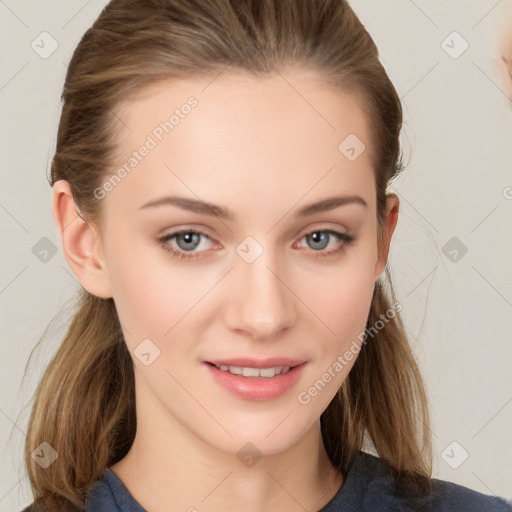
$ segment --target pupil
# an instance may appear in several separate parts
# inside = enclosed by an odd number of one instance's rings
[[[315,232],[310,235],[310,237],[314,244],[320,244],[320,247],[315,247],[316,249],[320,248],[321,249],[325,247],[325,243],[327,239],[328,235],[327,233],[323,232]]]
[[[184,241],[184,244],[190,244],[194,242],[197,244],[198,233],[186,233],[181,235],[181,237]],[[190,249],[192,248],[189,246],[182,247],[182,244],[179,243],[180,238],[179,236],[177,240],[179,247],[185,250]]]

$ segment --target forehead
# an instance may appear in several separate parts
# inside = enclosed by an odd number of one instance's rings
[[[258,77],[244,73],[223,72],[218,76],[162,81],[145,88],[116,108],[116,114],[123,123],[117,135],[119,154],[113,174],[124,164],[128,174],[111,194],[112,198],[122,195],[126,203],[140,203],[167,189],[181,191],[224,204],[227,191],[247,199],[261,197],[283,201],[283,194],[287,194],[286,202],[296,202],[306,195],[313,200],[321,190],[365,194],[370,203],[373,196],[373,171],[371,167],[371,145],[367,117],[358,98],[330,87],[314,72],[300,69],[289,69],[282,72]],[[141,159],[133,155],[144,146],[152,148]]]
[[[118,104],[115,110],[124,123],[125,135],[129,135],[133,130],[149,132],[156,123],[164,122],[190,98],[196,98],[199,108],[194,109],[194,124],[207,124],[215,116],[215,133],[227,127],[228,122],[235,128],[245,127],[244,133],[252,131],[267,137],[280,128],[285,128],[290,135],[304,134],[310,136],[313,131],[332,136],[335,142],[349,128],[366,140],[367,121],[361,100],[357,95],[337,89],[325,82],[319,74],[311,70],[299,68],[291,68],[278,72],[257,76],[247,73],[223,72],[219,75],[181,79],[171,79],[159,81],[136,91],[125,101]],[[304,121],[300,126],[296,121]],[[125,141],[130,142],[129,136]]]

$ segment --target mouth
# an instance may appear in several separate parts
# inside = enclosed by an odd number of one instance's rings
[[[262,401],[277,398],[293,388],[298,382],[307,363],[306,361],[286,359],[282,358],[262,361],[244,359],[217,361],[208,361],[204,362],[215,382],[225,389],[239,398],[246,400]]]

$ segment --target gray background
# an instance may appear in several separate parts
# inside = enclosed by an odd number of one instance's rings
[[[382,60],[403,101],[405,113],[404,146],[408,167],[392,189],[401,197],[400,217],[390,256],[390,264],[412,345],[426,380],[431,407],[434,448],[434,477],[450,480],[485,493],[512,497],[512,376],[512,329],[511,214],[512,210],[511,109],[498,69],[498,28],[511,12],[505,0],[434,0],[352,0],[352,4],[380,48]],[[21,456],[29,410],[26,406],[47,362],[59,344],[62,328],[53,330],[41,350],[37,352],[22,385],[22,377],[29,353],[52,318],[64,307],[79,285],[65,262],[51,214],[51,189],[45,177],[54,149],[64,74],[72,53],[82,35],[106,4],[106,0],[0,0],[0,41],[3,61],[0,69],[1,141],[0,219],[2,246],[0,293],[2,340],[0,403],[0,511],[19,510],[32,500]],[[59,46],[50,56],[39,54],[52,49],[47,31]]]

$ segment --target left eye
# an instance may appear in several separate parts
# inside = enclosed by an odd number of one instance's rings
[[[313,257],[329,257],[341,254],[352,244],[356,241],[356,237],[348,233],[344,233],[328,229],[324,230],[318,229],[304,235],[301,240],[305,238],[307,242],[313,244],[313,252],[316,253]],[[329,242],[333,235],[337,239],[341,242],[337,248],[326,251],[323,250]]]
[[[321,250],[325,249],[333,237],[333,235],[339,239],[347,239],[345,234],[330,230],[317,230],[304,235],[303,239],[306,239],[308,243],[312,244],[311,248],[315,250]]]
[[[193,230],[185,230],[162,236],[158,239],[164,249],[171,253],[173,257],[180,259],[186,259],[197,258],[202,251],[195,251],[201,244],[201,237],[211,240],[209,236],[199,231]],[[349,245],[355,241],[355,237],[348,233],[344,233],[333,230],[314,230],[302,236],[301,242],[304,238],[309,245],[314,253],[320,253],[315,256],[325,257],[341,252]],[[326,251],[324,250],[329,244],[334,235],[342,244],[337,248]],[[177,246],[177,248],[167,243],[174,239]],[[298,247],[295,243],[293,247]]]

